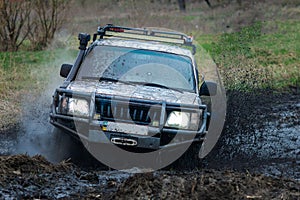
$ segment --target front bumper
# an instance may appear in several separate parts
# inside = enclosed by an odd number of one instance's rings
[[[57,89],[54,95],[54,100],[51,108],[50,117],[50,121],[53,125],[66,131],[76,138],[86,142],[104,144],[112,144],[134,148],[153,149],[157,149],[178,146],[187,143],[198,142],[202,142],[206,134],[208,113],[207,110],[206,105],[199,105],[197,109],[203,110],[201,123],[198,131],[184,130],[173,129],[164,127],[166,114],[164,111],[168,105],[167,103],[161,102],[162,108],[161,115],[163,119],[157,127],[148,126],[131,123],[124,121],[108,121],[94,118],[95,112],[94,108],[96,95],[95,93],[88,95],[84,93],[74,93],[73,91],[62,89]],[[58,104],[58,94],[65,94],[83,97],[83,96],[90,101],[90,113],[88,118],[83,118],[72,116],[63,115],[56,112],[56,108]],[[195,106],[187,105],[179,105],[187,109],[194,109]]]

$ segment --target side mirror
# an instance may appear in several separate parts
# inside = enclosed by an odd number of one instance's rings
[[[60,71],[60,76],[64,78],[68,78],[67,77],[73,66],[72,64],[62,64]]]
[[[217,84],[215,82],[209,81],[204,81],[201,86],[199,92],[200,96],[215,96],[217,92]]]

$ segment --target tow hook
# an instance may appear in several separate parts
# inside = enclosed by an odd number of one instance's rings
[[[137,141],[133,139],[123,138],[111,138],[111,142],[114,144],[128,146],[135,146],[137,145]]]

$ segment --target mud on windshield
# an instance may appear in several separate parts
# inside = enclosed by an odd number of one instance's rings
[[[185,56],[169,53],[149,50],[120,47],[110,46],[95,46],[93,50],[88,53],[83,62],[77,75],[76,80],[92,79],[97,80],[112,80],[126,82],[145,83],[161,85],[168,88],[173,88],[190,91],[195,91],[195,78],[191,59]]]

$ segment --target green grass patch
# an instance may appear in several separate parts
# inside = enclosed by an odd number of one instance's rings
[[[184,20],[189,22],[194,20],[199,16],[187,15],[183,17]]]
[[[196,39],[202,47],[208,51],[217,64],[222,75],[225,86],[228,89],[250,90],[256,88],[272,88],[277,89],[284,88],[288,86],[299,86],[300,84],[300,22],[296,21],[273,21],[271,22],[260,22],[248,27],[244,27],[241,31],[232,33],[227,33],[220,35],[210,35],[198,36]]]
[[[13,98],[23,90],[26,91],[38,90],[43,89],[51,76],[59,76],[59,73],[54,74],[50,72],[54,71],[57,72],[60,66],[63,62],[67,62],[71,63],[75,61],[77,51],[71,50],[57,49],[59,50],[31,51],[7,52],[0,52],[0,99],[9,99]]]
[[[197,46],[200,46],[206,50],[206,51],[211,52],[212,52],[213,48],[214,41],[218,40],[220,36],[219,35],[205,34],[203,35],[201,35],[196,37],[196,41],[195,41]]]

